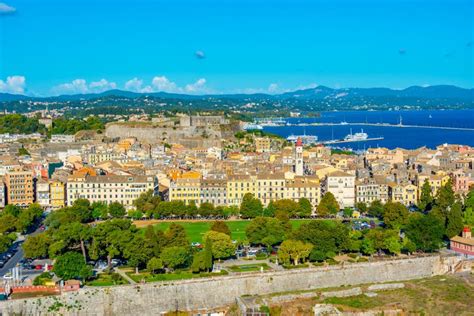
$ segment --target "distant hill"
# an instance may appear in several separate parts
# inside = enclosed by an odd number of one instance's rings
[[[186,100],[216,98],[217,99],[232,99],[236,100],[253,99],[273,99],[277,100],[296,99],[316,100],[346,98],[344,99],[367,97],[402,98],[445,99],[453,99],[470,101],[474,101],[474,89],[466,89],[449,85],[425,86],[413,86],[402,90],[398,90],[386,88],[347,88],[335,89],[323,86],[273,95],[261,93],[257,94],[221,94],[199,95],[180,94],[163,92],[147,93],[139,93],[115,89],[96,94],[87,94],[65,95],[50,97],[34,97],[4,93],[0,93],[0,102],[4,102],[24,100],[67,101],[87,100],[111,96],[132,99],[147,97],[151,97],[167,99],[182,99]]]

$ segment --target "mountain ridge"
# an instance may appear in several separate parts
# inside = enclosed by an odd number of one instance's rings
[[[212,98],[227,99],[271,99],[275,100],[296,99],[324,99],[339,98],[362,97],[383,97],[406,98],[437,99],[443,99],[474,100],[474,88],[468,89],[459,87],[452,85],[435,85],[426,87],[416,86],[411,86],[401,90],[382,87],[364,88],[332,88],[325,86],[318,86],[314,88],[303,89],[276,94],[260,93],[246,94],[242,93],[228,94],[208,94],[196,95],[162,92],[144,93],[115,89],[109,90],[99,93],[94,93],[38,97],[7,93],[0,93],[0,102],[23,101],[57,101],[59,102],[95,99],[103,97],[121,97],[130,99],[134,99],[146,97],[151,97],[167,99],[208,99]]]

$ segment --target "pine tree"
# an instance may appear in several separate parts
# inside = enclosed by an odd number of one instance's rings
[[[447,216],[447,221],[446,234],[448,238],[451,238],[460,234],[464,226],[463,221],[462,206],[460,202],[455,202],[457,203],[454,203],[449,212]]]
[[[433,201],[432,190],[429,182],[426,178],[421,189],[420,200],[419,198],[418,208],[422,211],[428,211],[431,209]]]

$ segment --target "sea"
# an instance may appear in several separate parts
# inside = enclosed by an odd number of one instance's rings
[[[383,137],[383,140],[366,141],[331,145],[333,147],[345,148],[357,151],[362,151],[372,147],[400,148],[413,149],[425,146],[431,148],[444,144],[460,144],[474,146],[474,110],[420,110],[418,111],[353,111],[321,112],[320,117],[302,118],[286,118],[285,121],[291,124],[318,123],[339,123],[344,122],[348,124],[329,126],[265,126],[264,131],[286,137],[290,135],[314,135],[318,137],[318,141],[325,141],[344,138],[348,134],[362,131],[368,134],[369,138]],[[369,126],[356,123],[386,123],[398,125],[401,119],[402,125],[416,125],[417,127],[383,126]],[[440,127],[465,128],[472,130],[456,130],[444,129]],[[437,127],[441,128],[425,128],[424,126]]]

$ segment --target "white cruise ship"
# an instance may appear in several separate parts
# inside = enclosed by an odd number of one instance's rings
[[[347,141],[362,141],[368,139],[368,134],[364,132],[363,133],[363,129],[361,129],[361,132],[352,134],[352,128],[350,134],[345,137],[344,140]]]

